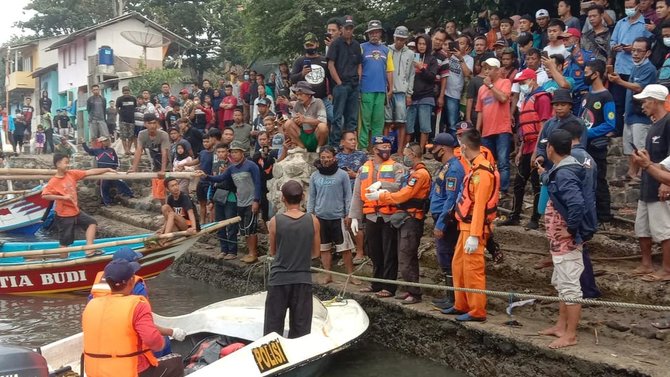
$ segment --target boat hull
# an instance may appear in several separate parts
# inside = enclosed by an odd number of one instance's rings
[[[33,234],[40,228],[44,214],[50,206],[50,202],[42,198],[41,193],[41,187],[33,192],[25,194],[20,197],[10,199],[0,202],[0,232],[8,232],[26,234]]]

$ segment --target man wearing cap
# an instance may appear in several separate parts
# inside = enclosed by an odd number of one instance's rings
[[[501,192],[506,193],[509,187],[510,171],[509,163],[510,147],[512,139],[511,116],[510,112],[511,82],[507,79],[500,78],[500,62],[495,58],[489,58],[482,64],[482,70],[487,72],[487,77],[483,79],[484,84],[479,90],[477,102],[475,109],[478,113],[476,129],[481,132],[483,145],[490,149],[495,155],[501,178],[500,187]]]
[[[557,54],[559,54],[566,58],[570,55],[565,46],[563,39],[563,35],[565,28],[565,24],[559,19],[552,19],[549,23],[546,31],[547,41],[548,43],[543,47],[542,51],[547,52],[547,56],[551,56]]]
[[[328,60],[318,52],[319,44],[316,34],[309,32],[304,37],[304,55],[296,60],[293,65],[290,75],[290,81],[295,84],[301,81],[305,81],[310,84],[311,88],[314,92],[314,97],[322,100],[326,109],[328,124],[331,128],[331,135],[333,131],[332,128],[334,123],[333,118],[333,105],[328,96],[328,89],[332,84],[330,73],[328,66]],[[331,145],[334,142],[331,136]]]
[[[73,156],[76,151],[74,147],[70,144],[67,137],[66,136],[62,136],[56,140],[56,146],[55,144],[54,154],[59,154],[64,155],[70,158]]]
[[[635,227],[635,233],[639,240],[642,257],[642,264],[632,272],[636,275],[643,276],[643,281],[657,282],[670,280],[670,187],[659,182],[647,172],[648,165],[643,167],[641,179],[640,196],[638,203]],[[663,106],[668,94],[668,90],[665,86],[653,84],[645,87],[642,92],[634,96],[635,99],[643,101],[643,109],[646,114],[655,121],[649,130],[644,148],[637,148],[641,150],[646,150],[652,163],[659,163],[667,158],[670,154],[670,116]],[[651,256],[652,241],[660,243],[663,254],[663,262],[660,270],[654,271]]]
[[[377,201],[366,198],[367,193],[383,189],[394,192],[399,190],[405,175],[405,170],[402,164],[395,162],[391,157],[391,141],[388,137],[379,136],[372,139],[374,156],[360,168],[354,184],[354,188],[348,218],[350,219],[352,232],[356,235],[359,230],[359,221],[365,221],[366,241],[370,258],[373,263],[373,277],[383,279],[396,280],[398,271],[397,238],[397,231],[391,224],[391,216],[397,212],[397,206],[389,204],[383,206]],[[383,298],[394,297],[397,288],[396,284],[374,283],[368,288],[362,288],[361,293],[374,293],[378,297]]]
[[[306,81],[300,81],[290,88],[296,95],[298,99],[293,109],[293,117],[284,123],[285,134],[300,147],[304,148],[309,152],[315,152],[318,146],[326,145],[328,138],[328,131],[326,111],[324,104],[320,99],[314,97],[314,92]]]
[[[248,255],[242,258],[241,261],[249,264],[254,263],[258,260],[258,254],[257,245],[258,241],[257,234],[257,223],[261,197],[262,193],[260,170],[257,164],[252,161],[245,158],[245,154],[248,146],[235,139],[229,146],[229,159],[231,164],[222,174],[209,176],[201,170],[196,171],[196,175],[202,177],[203,181],[214,183],[220,183],[225,182],[228,187],[235,187],[237,198],[237,210],[238,214],[241,218],[240,225],[240,235],[246,236]],[[241,111],[236,111],[236,116],[242,117]]]
[[[255,139],[257,139],[259,132],[266,131],[264,123],[264,119],[268,116],[275,117],[275,114],[269,109],[273,107],[270,98],[258,98],[256,103],[257,107],[257,112],[256,116],[253,121],[252,125],[252,129],[251,136]]]
[[[112,260],[125,260],[130,262],[134,270],[136,267],[135,273],[139,270],[140,266],[139,261],[143,256],[142,254],[127,246],[122,246],[113,255]],[[100,271],[96,275],[91,291],[88,297],[89,301],[94,298],[110,294],[111,290],[104,277],[104,271]],[[144,280],[141,276],[135,275],[133,277],[133,289],[131,294],[144,297],[148,299],[148,294],[146,284]]]
[[[134,283],[133,277],[140,264],[124,259],[115,259],[104,268],[104,277],[111,290],[111,294],[94,298],[86,306],[82,314],[83,346],[83,362],[87,376],[91,376],[116,374],[121,375],[180,377],[184,375],[181,355],[171,354],[157,359],[152,352],[160,352],[165,346],[165,341],[158,326],[153,321],[151,306],[143,296],[133,295]],[[166,329],[175,340],[183,341],[187,335],[185,331],[178,329]]]
[[[144,115],[144,123],[145,129],[138,134],[137,145],[132,165],[127,172],[136,172],[144,149],[148,149],[149,155],[151,159],[153,172],[158,172],[159,176],[165,172],[167,168],[170,144],[169,136],[166,132],[159,128],[158,120],[155,114],[149,113]],[[165,201],[165,191],[162,178],[152,178],[152,196],[163,204]]]
[[[535,20],[538,26],[541,38],[540,48],[546,47],[550,42],[548,34],[548,28],[550,21],[549,12],[545,9],[541,9],[536,12],[535,16]]]
[[[89,148],[86,143],[83,143],[82,147],[87,154],[95,157],[97,167],[102,168],[110,168],[116,170],[118,169],[119,161],[116,151],[111,146],[109,138],[104,136],[97,139],[101,146],[100,148]],[[110,194],[110,189],[115,188],[117,195],[122,195],[129,198],[133,198],[133,193],[129,186],[122,180],[100,180],[100,192],[103,205],[108,206],[113,204]]]
[[[644,149],[645,140],[652,121],[644,112],[640,104],[633,100],[635,94],[639,93],[647,86],[657,82],[657,70],[649,60],[650,50],[650,42],[647,38],[641,37],[633,41],[632,55],[634,66],[627,81],[619,73],[608,74],[609,81],[626,89],[625,100],[624,129],[623,127],[623,153],[629,156],[629,161],[628,178],[638,182],[640,172],[638,167],[634,165],[631,156],[634,149]]]
[[[566,59],[566,66],[563,73],[564,77],[569,77],[573,79],[574,83],[572,87],[573,101],[573,113],[576,115],[580,113],[582,105],[582,97],[587,94],[589,88],[584,81],[584,68],[587,63],[595,59],[592,53],[581,48],[580,45],[581,32],[575,28],[569,28],[562,36],[566,49],[570,54]]]
[[[356,130],[358,126],[359,98],[359,87],[362,57],[360,44],[353,37],[354,22],[352,16],[345,16],[343,22],[342,35],[331,43],[327,52],[328,68],[332,80],[331,91],[333,98],[333,123],[331,127],[330,142],[334,145],[339,145],[341,134],[344,130]]]
[[[362,61],[361,80],[361,127],[359,131],[359,147],[367,150],[370,137],[382,136],[384,125],[384,106],[386,101],[390,101],[393,94],[394,82],[394,62],[391,50],[382,43],[383,28],[381,22],[377,20],[371,20],[365,33],[368,37],[368,42],[361,44]]]
[[[460,194],[465,173],[464,169],[459,160],[454,154],[454,148],[457,144],[453,136],[448,133],[439,133],[434,139],[432,144],[426,147],[431,150],[434,159],[442,164],[435,176],[430,198],[430,210],[435,226],[433,232],[435,240],[437,258],[445,279],[445,284],[453,287],[452,272],[452,261],[458,236],[458,230],[457,223],[454,217],[453,210],[457,199]],[[453,306],[454,296],[452,291],[448,291],[444,298],[433,300],[433,304],[442,310]]]
[[[404,26],[400,26],[395,29],[394,36],[394,43],[388,46],[391,53],[395,70],[393,72],[393,95],[387,102],[385,109],[385,119],[384,134],[387,136],[391,129],[397,129],[397,139],[401,141],[397,144],[403,143],[404,137],[405,126],[407,115],[407,108],[411,103],[411,98],[413,91],[415,73],[414,64],[414,53],[405,45],[409,36],[409,30]]]
[[[119,137],[121,138],[125,156],[126,155],[132,155],[131,151],[130,151],[135,137],[134,130],[134,115],[137,104],[136,98],[130,94],[130,90],[128,86],[122,87],[122,96],[118,97],[115,103],[119,116]]]
[[[512,214],[499,225],[518,225],[523,207],[523,200],[526,184],[530,178],[533,193],[533,209],[531,218],[526,227],[530,229],[537,229],[540,216],[537,210],[537,204],[539,197],[539,177],[536,170],[532,166],[532,156],[536,148],[537,140],[544,123],[552,116],[552,110],[550,96],[538,85],[536,72],[531,69],[524,69],[513,81],[519,83],[520,91],[524,96],[520,107],[518,129],[520,144],[517,149],[515,160],[517,167],[517,174],[514,181],[514,197]]]

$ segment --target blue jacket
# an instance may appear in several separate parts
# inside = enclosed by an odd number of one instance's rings
[[[584,216],[590,216],[585,220],[587,220],[596,227],[597,223],[596,197],[597,179],[597,174],[598,168],[592,156],[580,145],[574,145],[571,151],[571,156],[575,158],[582,166],[586,172],[583,182],[583,192],[585,207],[587,210]]]
[[[574,84],[572,88],[572,93],[588,90],[589,88],[584,81],[584,68],[587,62],[593,61],[595,59],[591,51],[580,49],[579,53],[580,57],[576,58],[572,53],[566,60],[567,66],[564,70],[563,75],[566,77],[570,77],[574,80]]]
[[[547,170],[551,169],[552,165],[551,161],[548,158],[546,152],[546,147],[549,135],[556,129],[562,128],[562,125],[570,121],[576,121],[583,125],[584,121],[571,113],[570,113],[568,117],[561,119],[555,116],[546,121],[543,126],[537,141],[536,152],[536,157],[542,156],[544,159],[544,168]],[[582,146],[585,148],[587,144],[587,136],[586,127],[584,126],[584,131],[580,141]]]
[[[86,143],[83,143],[82,146],[85,151],[90,155],[94,156],[97,162],[98,168],[107,168],[118,169],[119,160],[116,152],[112,147],[106,148],[89,148]]]
[[[462,165],[457,157],[452,157],[437,173],[432,186],[430,197],[430,212],[434,215],[438,216],[435,226],[438,230],[446,231],[446,222],[448,214],[454,207],[457,199],[461,191],[465,173]]]
[[[597,224],[595,209],[595,201],[584,194],[587,171],[573,156],[568,156],[550,170],[546,172],[542,175],[542,183],[547,187],[549,195],[554,207],[566,221],[568,232],[575,238],[575,242],[579,244],[591,239],[596,230]]]

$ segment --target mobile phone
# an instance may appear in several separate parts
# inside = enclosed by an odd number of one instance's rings
[[[303,64],[303,66],[311,67],[311,59],[304,59]]]
[[[277,111],[276,113],[276,117],[277,119],[281,119],[283,117],[283,113],[281,111]]]
[[[629,142],[629,146],[632,148],[635,153],[639,152],[638,151],[638,148],[633,144],[635,143]]]
[[[612,74],[614,73],[614,69],[613,65],[606,65],[606,70],[607,74]]]
[[[535,167],[537,168],[541,168],[542,166],[542,164],[538,161],[536,159],[535,163]]]
[[[420,53],[415,53],[414,56],[414,61],[416,62],[420,62],[421,60]]]
[[[456,42],[451,41],[450,43],[449,41],[448,47],[449,45],[449,50],[458,50],[458,43]]]
[[[324,35],[325,39],[329,39],[332,38],[332,34],[328,32],[327,31]]]
[[[644,24],[651,24],[652,22],[652,20],[648,18],[645,18],[644,22],[646,23]]]
[[[549,58],[549,53],[546,51],[542,51],[541,54],[541,56],[545,58]]]

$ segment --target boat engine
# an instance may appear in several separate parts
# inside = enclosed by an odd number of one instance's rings
[[[49,373],[47,363],[44,357],[38,353],[30,349],[24,347],[8,345],[0,345],[0,377],[48,377]]]

